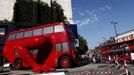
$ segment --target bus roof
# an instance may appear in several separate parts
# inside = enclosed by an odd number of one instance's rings
[[[134,39],[130,39],[132,40],[129,40],[121,42],[114,43],[106,44],[103,46],[108,46],[115,45],[123,43],[128,43],[126,42],[134,41]]]

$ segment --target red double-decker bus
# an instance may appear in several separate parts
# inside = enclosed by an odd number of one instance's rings
[[[76,43],[74,34],[72,32],[69,26],[64,24],[65,23],[59,22],[57,23],[49,24],[35,27],[31,28],[23,29],[17,31],[11,32],[8,34],[6,40],[3,52],[4,56],[9,60],[11,64],[13,64],[16,68],[20,69],[22,67],[31,67],[32,62],[37,62],[35,63],[41,64],[45,64],[54,67],[59,66],[65,68],[72,67],[72,65],[73,63],[78,64],[78,58],[79,54],[76,48],[75,47],[75,43]],[[33,60],[34,58],[34,61]]]
[[[123,42],[117,43],[109,44],[102,46],[101,50],[103,58],[105,58],[105,61],[108,61],[108,56],[110,56],[111,57],[113,62],[114,62],[116,57],[118,57],[117,61],[118,60],[119,63],[120,61],[125,59],[128,63],[131,62],[131,55],[130,55],[133,50],[134,52],[134,40],[132,40],[130,41]]]

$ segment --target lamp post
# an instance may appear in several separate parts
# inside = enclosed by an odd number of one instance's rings
[[[118,35],[116,25],[117,24],[119,23],[115,22],[111,21],[111,22],[114,26],[115,34],[116,37]]]

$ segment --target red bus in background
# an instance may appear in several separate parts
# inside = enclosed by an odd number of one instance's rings
[[[131,59],[131,52],[134,51],[134,39],[130,39],[132,40],[128,40],[121,42],[116,42],[104,44],[101,48],[101,52],[104,59],[106,61],[107,58],[108,60],[108,56],[112,56],[111,57],[114,63],[116,56],[119,63],[121,60],[126,60],[129,64],[132,60]]]
[[[4,48],[3,53],[6,59],[12,64],[18,68],[25,67],[31,67],[30,65],[30,61],[24,60],[22,60],[23,56],[27,58],[27,57],[22,54],[21,56],[21,54],[23,51],[20,53],[17,49],[16,47],[21,45],[21,47],[25,47],[30,53],[33,57],[33,58],[37,63],[41,64],[45,64],[49,65],[53,67],[59,66],[65,68],[72,67],[73,63],[76,64],[78,64],[79,63],[78,58],[79,54],[76,48],[75,47],[75,43],[76,43],[74,34],[72,32],[69,26],[64,24],[65,23],[59,22],[57,23],[49,24],[35,27],[31,28],[24,29],[12,32],[10,32],[7,36]],[[24,53],[25,51],[27,52],[25,49]]]

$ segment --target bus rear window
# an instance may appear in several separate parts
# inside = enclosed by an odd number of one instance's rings
[[[15,34],[11,34],[10,36],[9,34],[8,40],[14,40],[15,38]]]

